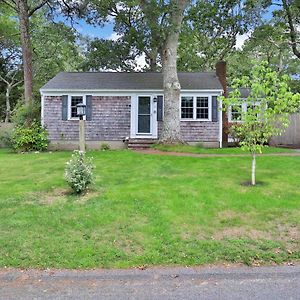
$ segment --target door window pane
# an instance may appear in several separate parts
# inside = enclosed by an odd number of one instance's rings
[[[138,133],[151,133],[151,126],[150,128],[151,122],[151,98],[149,97],[139,97],[138,100]]]
[[[139,114],[150,114],[150,97],[139,97],[139,106],[138,108]]]
[[[141,133],[150,133],[150,115],[139,115],[138,122],[138,132]]]

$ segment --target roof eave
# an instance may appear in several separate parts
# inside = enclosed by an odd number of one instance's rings
[[[163,89],[60,89],[62,88],[57,89],[49,88],[50,89],[45,88],[41,88],[39,93],[54,92],[127,92],[125,93],[134,92],[163,92]],[[223,88],[219,88],[215,89],[181,89],[181,92],[195,92],[199,91],[204,92],[223,92]]]

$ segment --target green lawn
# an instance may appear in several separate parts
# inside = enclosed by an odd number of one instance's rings
[[[226,262],[239,262],[247,264],[280,263],[300,260],[300,157],[258,157],[257,162],[258,171],[257,180],[263,183],[256,187],[242,186],[249,178],[250,157],[217,157],[201,158],[148,155],[127,151],[88,152],[94,157],[96,181],[93,191],[81,198],[70,194],[63,178],[65,163],[71,156],[71,152],[62,152],[31,154],[13,154],[1,149],[0,157],[0,266],[21,267],[89,268],[100,267],[128,267],[144,265],[193,265]]]
[[[199,154],[249,154],[249,152],[245,151],[238,147],[222,148],[221,149],[215,148],[204,148],[200,146],[184,145],[172,145],[154,144],[153,148],[158,150],[170,152],[194,153]],[[266,147],[263,149],[263,153],[267,154],[278,153],[286,153],[293,152],[296,150],[284,148],[270,147]]]

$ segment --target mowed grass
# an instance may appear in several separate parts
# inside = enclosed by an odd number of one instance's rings
[[[62,152],[31,154],[14,154],[1,150],[0,158],[0,267],[69,268],[118,267],[124,268],[145,265],[195,265],[228,262],[244,263],[250,265],[300,261],[299,231],[300,227],[300,157],[257,157],[257,180],[262,183],[255,187],[243,186],[242,182],[249,180],[251,157],[217,157],[201,158],[148,155],[127,151],[87,152],[94,158],[96,179],[93,190],[81,198],[71,194],[64,180],[65,162],[71,157],[71,152]]]
[[[239,147],[220,148],[204,148],[200,145],[202,144],[196,145],[179,145],[181,144],[175,145],[156,144],[152,147],[155,149],[168,152],[194,153],[197,154],[241,154],[246,155],[250,153],[248,152],[243,150]],[[263,150],[263,154],[284,153],[290,153],[295,152],[295,150],[286,148],[272,147],[265,147]]]

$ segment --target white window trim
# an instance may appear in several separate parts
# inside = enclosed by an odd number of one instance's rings
[[[181,94],[180,97],[180,120],[183,121],[196,121],[211,122],[212,120],[212,95],[208,94]],[[193,97],[193,118],[182,118],[181,115],[181,108],[182,110],[181,103],[181,98],[184,97]],[[204,119],[196,118],[197,114],[196,112],[197,106],[196,100],[197,102],[197,97],[207,97],[208,99],[208,119]]]
[[[228,121],[232,123],[241,123],[244,121],[242,120],[233,120],[232,117],[232,106],[229,106],[228,111]],[[240,105],[242,105],[242,109],[241,113],[242,115],[246,113],[247,111],[247,107],[249,104],[250,103],[245,101]],[[252,105],[258,106],[262,104],[260,102],[256,102]],[[240,100],[244,100],[246,99],[242,99]]]
[[[68,120],[79,120],[79,117],[71,117],[71,98],[74,97],[82,97],[83,101],[83,104],[87,105],[86,104],[86,95],[84,94],[69,94],[68,97]],[[84,116],[83,119],[86,120],[86,116]]]
[[[155,105],[154,109],[154,113],[157,114],[158,112],[158,96],[162,96],[162,121],[155,121],[158,122],[163,122],[164,120],[164,94],[158,94],[153,98],[156,98],[156,102],[154,103]]]

